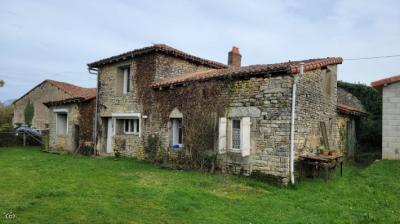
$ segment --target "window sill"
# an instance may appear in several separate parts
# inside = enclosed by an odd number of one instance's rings
[[[139,133],[131,132],[130,132],[124,132],[123,135],[137,135],[138,137]]]
[[[235,149],[231,148],[229,151],[233,153],[240,153],[243,151],[240,149]]]
[[[179,150],[183,148],[183,144],[173,144],[175,145],[171,145],[171,148],[175,150]]]

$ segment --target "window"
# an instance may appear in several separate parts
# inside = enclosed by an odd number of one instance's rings
[[[128,66],[128,68],[124,68],[123,71],[123,81],[124,79],[123,86],[123,93],[126,94],[130,92],[130,84],[131,80],[130,69]]]
[[[116,94],[121,95],[125,95],[132,91],[131,80],[130,67],[128,66],[123,66],[118,68],[116,78],[115,76],[115,81],[116,85],[115,88]]]
[[[232,122],[232,149],[235,149],[240,150],[241,148],[241,120],[239,119],[233,119]]]
[[[125,134],[138,134],[139,132],[139,119],[123,119],[124,131]]]
[[[66,135],[68,132],[68,114],[66,113],[56,113],[56,131],[57,135]]]
[[[173,118],[171,119],[172,127],[172,146],[175,147],[181,147],[183,142],[182,124],[182,118]]]

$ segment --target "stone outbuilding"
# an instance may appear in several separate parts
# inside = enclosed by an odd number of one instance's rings
[[[296,82],[295,137],[295,154],[313,151],[321,142],[320,122],[325,123],[330,145],[336,146],[337,140],[336,121],[337,99],[336,85],[337,77],[337,64],[342,64],[342,59],[337,57],[284,62],[284,63],[241,66],[241,56],[238,48],[234,47],[229,53],[227,65],[194,56],[165,45],[154,45],[101,60],[88,64],[89,70],[98,72],[98,109],[97,150],[104,154],[112,154],[116,151],[135,157],[179,163],[194,168],[215,167],[227,173],[271,178],[282,184],[287,184],[290,176],[290,161],[292,98],[293,87]],[[304,65],[304,74],[300,76],[301,63]]]
[[[357,154],[357,138],[359,131],[359,126],[360,122],[367,114],[366,110],[359,99],[349,92],[342,88],[337,87],[337,130],[337,148],[341,154],[345,155],[346,159],[353,160]]]
[[[371,83],[372,88],[373,87],[382,93],[382,100],[383,104],[382,113],[382,159],[396,160],[400,160],[400,75],[395,76],[376,81]]]
[[[88,145],[88,146],[93,145],[93,131],[96,97],[96,88],[82,88],[80,89],[76,89],[73,93],[74,96],[63,100],[46,102],[44,103],[49,109],[48,113],[49,121],[49,151],[55,151],[74,152],[83,146]]]
[[[51,80],[44,80],[21,97],[13,102],[13,124],[15,128],[23,124],[30,123],[31,127],[42,130],[49,128],[49,119],[48,117],[49,109],[42,103],[52,101],[57,101],[69,98],[74,97],[77,92],[87,89],[73,85],[68,83]],[[26,110],[30,110],[30,114],[31,118],[25,118]]]

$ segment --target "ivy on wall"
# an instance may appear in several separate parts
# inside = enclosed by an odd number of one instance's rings
[[[32,125],[32,122],[34,114],[34,107],[32,103],[30,101],[26,106],[24,112],[25,124]]]
[[[369,114],[366,118],[361,120],[359,124],[358,133],[358,142],[360,145],[361,153],[366,152],[374,152],[378,154],[381,153],[382,141],[382,95],[375,89],[364,84],[356,84],[338,81],[337,86],[342,88],[349,92],[358,98],[361,102]]]

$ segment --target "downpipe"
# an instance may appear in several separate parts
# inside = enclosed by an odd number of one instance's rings
[[[294,158],[295,154],[294,150],[295,138],[295,126],[296,106],[296,97],[297,83],[299,79],[304,73],[304,62],[300,63],[300,71],[299,75],[295,75],[293,79],[292,96],[291,118],[291,124],[290,151],[290,172],[291,184],[293,185],[295,184],[294,171]]]
[[[98,69],[94,68],[88,68],[88,71],[89,73],[97,76],[96,81],[97,81],[96,86],[96,91],[95,108],[95,116],[93,136],[92,135],[93,140],[93,144],[95,155],[97,155],[97,149],[96,151],[97,142],[97,138],[98,114],[98,106],[99,94],[98,92],[99,88],[99,84]]]

